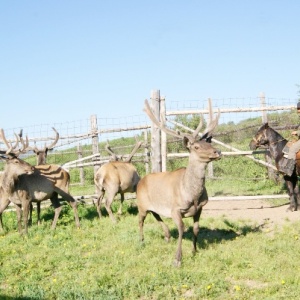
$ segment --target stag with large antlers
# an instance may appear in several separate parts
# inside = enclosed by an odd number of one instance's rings
[[[19,151],[12,150],[13,148],[8,142],[5,137],[3,130],[1,128],[0,133],[3,142],[10,148],[6,151],[6,155],[2,155],[1,158],[5,160],[6,164],[2,175],[0,216],[11,201],[17,206],[18,228],[20,233],[22,231],[21,218],[22,209],[23,213],[24,232],[28,233],[28,217],[30,205],[32,201],[39,202],[50,199],[55,211],[55,215],[52,224],[52,228],[54,229],[58,220],[59,215],[62,208],[58,200],[58,195],[64,198],[72,207],[74,212],[75,220],[77,227],[80,226],[77,208],[77,204],[75,200],[68,192],[68,172],[66,178],[64,173],[60,172],[58,166],[49,165],[45,165],[33,167],[17,157],[17,155],[28,147],[28,138],[26,144],[22,143],[24,148]],[[28,164],[33,172],[24,171],[24,164]],[[12,156],[15,162],[15,166],[10,163]]]
[[[35,143],[35,147],[27,146],[25,150],[28,151],[32,150],[36,155],[37,161],[37,166],[43,165],[47,164],[46,160],[47,160],[48,151],[53,149],[57,143],[59,139],[59,134],[56,129],[53,127],[52,128],[55,133],[55,136],[52,143],[48,144],[47,146],[46,142],[43,148],[38,148]],[[67,193],[69,193],[69,189],[70,177],[68,172],[62,168],[60,166],[51,164],[46,167],[47,168],[42,167],[42,171],[43,170],[47,169],[49,174],[50,173],[54,172],[57,174],[56,178],[62,178],[63,180],[62,182],[60,181],[56,182],[56,185],[62,185]],[[37,222],[39,226],[41,222],[41,202],[39,201],[34,201],[32,202],[36,202],[37,214]],[[33,207],[31,203],[30,207],[29,220],[30,224],[32,221],[32,215]],[[24,143],[22,135],[22,130],[19,135],[19,136],[20,141],[23,145]],[[37,167],[38,170],[41,167]]]
[[[52,128],[55,133],[55,136],[53,142],[50,144],[49,145],[45,144],[43,148],[38,148],[35,143],[35,146],[33,147],[28,147],[28,150],[33,150],[36,155],[37,159],[37,165],[45,165],[46,163],[47,155],[49,150],[53,150],[59,139],[59,134],[55,128],[53,126]],[[22,138],[22,136],[19,137]]]
[[[173,136],[182,138],[185,146],[190,153],[187,167],[170,172],[162,172],[149,174],[141,179],[137,187],[137,202],[139,219],[140,237],[141,241],[144,241],[143,226],[147,213],[151,211],[155,218],[161,225],[165,235],[165,240],[168,242],[171,236],[169,229],[162,219],[161,216],[173,219],[178,228],[178,244],[174,264],[176,266],[180,266],[182,258],[182,241],[184,229],[184,224],[182,219],[188,217],[193,217],[194,222],[193,229],[193,252],[196,252],[197,237],[199,230],[199,221],[203,206],[208,202],[208,197],[205,185],[205,171],[209,162],[220,159],[222,153],[211,145],[212,132],[217,125],[220,114],[220,111],[213,120],[213,113],[210,100],[209,103],[209,111],[210,121],[205,131],[198,141],[198,136],[202,126],[202,117],[199,125],[192,135],[185,133],[181,133],[167,128],[165,124],[157,120],[153,114],[148,102],[146,99],[144,109],[149,117],[160,129]]]
[[[7,161],[4,167],[4,171],[1,173],[0,180],[0,229],[3,230],[2,216],[2,212],[6,209],[10,202],[11,201],[4,200],[9,198],[14,188],[11,183],[18,180],[18,176],[25,174],[33,174],[35,168],[28,163],[18,158],[11,152],[15,147],[10,146],[8,150],[4,151],[0,150],[0,159]],[[10,178],[6,176],[10,173]],[[19,207],[16,206],[17,211]],[[18,213],[18,220],[20,219]],[[15,146],[17,146],[17,142],[16,144]]]
[[[140,179],[140,178],[135,167],[131,162],[133,156],[140,147],[141,147],[142,143],[137,141],[136,145],[129,156],[124,161],[120,161],[118,156],[113,152],[108,143],[107,142],[106,149],[112,156],[114,161],[111,161],[102,165],[98,170],[95,176],[94,181],[97,189],[98,197],[96,203],[97,211],[100,219],[101,215],[101,204],[106,192],[105,206],[108,213],[111,219],[114,223],[117,222],[112,212],[111,207],[113,201],[116,194],[120,192],[121,198],[121,203],[117,214],[121,214],[122,210],[122,206],[124,199],[124,194],[130,192],[128,193],[136,192],[136,187]]]

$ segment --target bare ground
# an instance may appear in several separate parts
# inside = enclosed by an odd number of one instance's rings
[[[288,203],[284,205],[278,206],[271,206],[267,201],[261,200],[213,200],[215,201],[210,201],[204,206],[202,214],[202,218],[215,217],[225,217],[229,219],[238,220],[249,220],[250,223],[255,224],[269,231],[277,227],[281,227],[290,224],[294,222],[300,221],[300,211],[290,212],[292,211],[287,211]]]

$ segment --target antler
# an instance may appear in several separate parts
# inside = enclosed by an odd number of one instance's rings
[[[181,138],[186,137],[191,140],[195,140],[199,134],[200,131],[203,125],[203,117],[201,113],[200,115],[200,121],[196,129],[193,133],[192,135],[186,133],[182,133],[179,131],[175,131],[170,129],[166,127],[164,122],[163,121],[159,121],[157,119],[154,115],[146,98],[145,103],[145,105],[144,110],[152,121],[157,126],[166,133],[178,138],[179,137]],[[217,116],[213,119],[213,112],[212,108],[211,99],[209,99],[208,102],[209,119],[209,123],[207,127],[203,133],[202,136],[208,135],[212,135],[211,134],[215,128],[217,126],[220,115],[220,110],[218,110],[218,112]],[[165,119],[161,118],[161,120]]]
[[[136,143],[132,151],[128,157],[126,158],[125,162],[131,162],[132,158],[137,151],[141,146],[143,143],[142,141],[138,141],[137,136],[135,136],[136,142]]]
[[[211,99],[209,97],[208,102],[209,119],[209,123],[207,127],[203,133],[203,137],[205,135],[211,136],[213,131],[216,127],[218,123],[220,116],[220,109],[218,109],[218,111],[217,115],[213,120],[213,112]]]
[[[18,135],[14,133],[14,134],[16,138],[16,142],[14,146],[13,147],[12,143],[7,140],[4,133],[4,131],[1,127],[0,132],[0,137],[5,145],[6,145],[7,149],[5,152],[5,154],[12,154],[16,156],[17,156],[21,153],[25,153],[29,143],[28,141],[28,137],[26,137],[26,141],[25,143],[22,137],[22,130],[21,130],[19,135],[22,146],[22,148],[15,150],[18,146],[19,144],[19,140]],[[1,152],[3,152],[2,150]]]
[[[138,141],[137,137],[135,137],[136,141],[136,143],[133,149],[130,154],[124,161],[127,162],[131,162],[132,158],[137,151],[141,146],[144,143],[140,141]],[[123,158],[121,157],[123,156],[119,157],[114,153],[109,144],[109,142],[107,139],[107,143],[105,147],[106,151],[112,156],[112,161],[118,161]]]
[[[34,147],[28,147],[27,151],[28,150],[31,150],[35,152],[36,153],[43,151],[46,152],[48,150],[52,150],[57,143],[59,139],[59,134],[55,128],[53,126],[52,128],[56,135],[55,136],[54,140],[48,147],[46,143],[45,142],[44,149],[38,149],[37,145],[36,147],[36,142],[34,142]]]
[[[114,161],[118,161],[119,160],[118,156],[114,153],[109,144],[109,142],[107,139],[107,143],[105,147],[106,151],[112,156],[112,160]]]
[[[48,146],[46,144],[44,148],[46,150],[47,147],[49,149],[47,150],[52,150],[57,143],[59,139],[59,133],[57,131],[53,126],[52,128],[55,133],[56,133],[54,141]]]
[[[162,120],[161,122],[157,120],[157,119],[154,115],[151,109],[147,99],[146,98],[145,103],[144,110],[153,123],[162,130],[166,133],[178,138],[178,137],[182,138],[183,137],[181,133],[179,131],[175,131],[170,129],[166,127],[164,122]]]

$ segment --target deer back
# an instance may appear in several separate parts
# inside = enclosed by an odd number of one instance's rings
[[[118,191],[119,190],[123,192],[127,192],[132,191],[133,193],[136,189],[137,184],[140,178],[134,165],[128,162],[119,161],[115,161],[106,163],[99,168],[95,176],[95,183],[99,186],[106,188],[113,187],[118,187]]]
[[[34,168],[39,172],[40,176],[41,175],[52,181],[57,188],[59,188],[68,193],[69,191],[70,176],[68,172],[64,169],[58,165],[51,164],[49,165],[39,165]]]
[[[0,157],[6,161],[4,168],[4,170],[1,176],[1,185],[2,193],[6,193],[7,195],[11,195],[16,191],[18,182],[20,181],[20,177],[24,175],[29,176],[29,174],[33,174],[35,168],[28,163],[12,155],[7,155],[9,156],[2,156]]]

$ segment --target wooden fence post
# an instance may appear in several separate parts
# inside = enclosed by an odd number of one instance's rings
[[[260,98],[261,106],[262,108],[266,106],[265,98],[265,94],[263,93],[264,92],[260,93]],[[262,112],[262,122],[263,124],[268,122],[267,113],[264,109]]]
[[[85,184],[84,172],[84,168],[82,167],[79,168],[80,174],[80,184],[83,185]],[[81,144],[79,142],[79,145],[77,147],[78,159],[81,159],[83,157],[82,148]]]
[[[151,171],[152,173],[161,172],[162,168],[161,153],[161,131],[156,125],[152,123],[151,130],[151,154],[152,152],[151,161]],[[160,120],[160,91],[158,90],[152,90],[151,93],[151,104],[154,115],[157,119],[158,120]]]
[[[167,136],[165,132],[163,131],[161,131],[161,155],[162,165],[161,169],[164,173],[166,171],[167,167]],[[165,97],[162,97],[160,103],[160,115],[164,124],[166,123],[166,112]]]
[[[149,159],[150,153],[148,143],[148,131],[146,130],[144,130],[144,141],[145,147],[144,151],[145,161],[144,160],[145,164],[145,174],[149,174]]]
[[[91,127],[92,143],[92,154],[96,154],[99,153],[99,144],[98,131],[97,120],[97,116],[95,115],[91,115],[90,119],[91,123]],[[100,166],[95,165],[94,168],[94,175],[95,175],[99,167]]]

